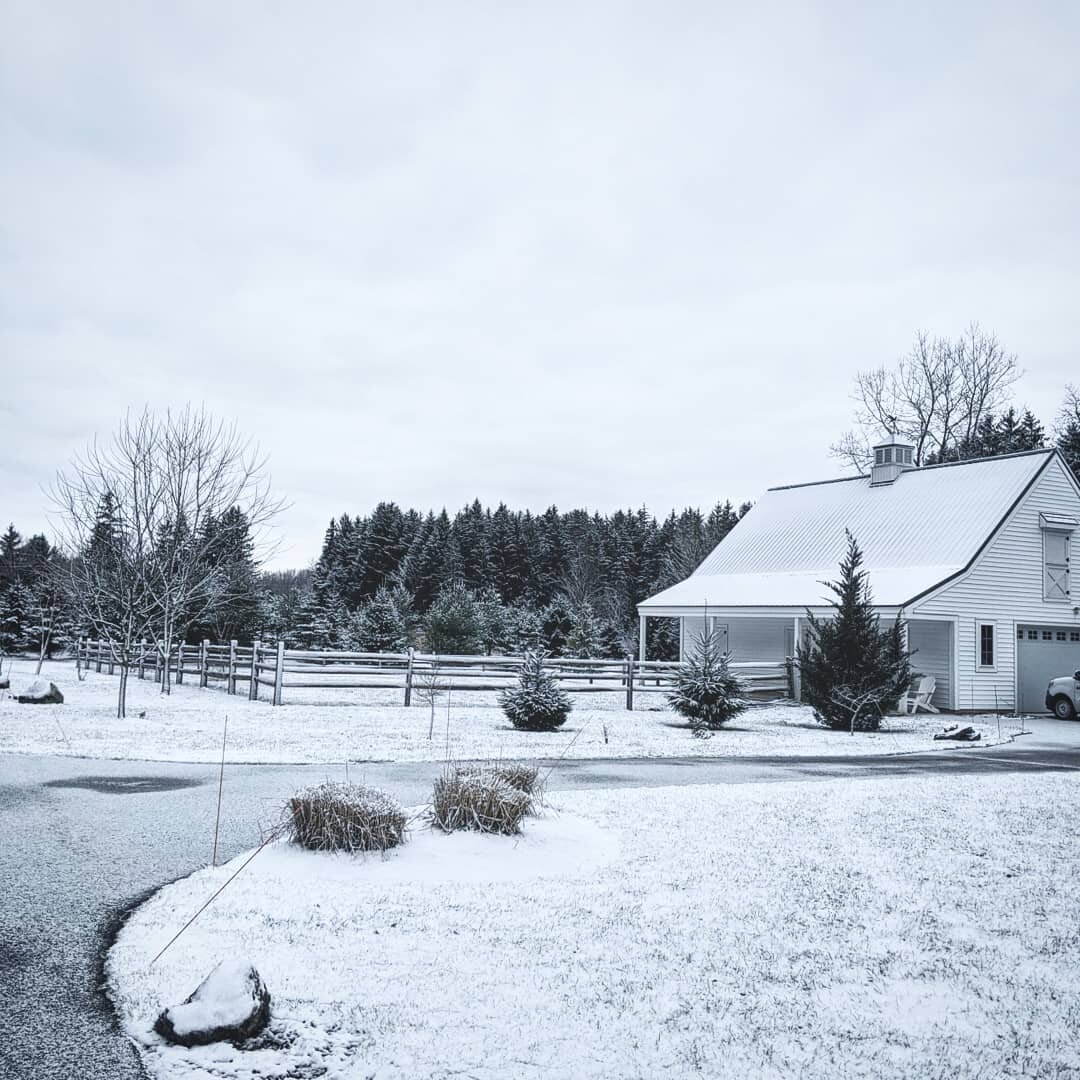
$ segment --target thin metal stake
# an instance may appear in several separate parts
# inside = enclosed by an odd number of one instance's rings
[[[221,761],[219,776],[219,787],[215,825],[212,865],[216,867],[216,859],[218,847],[218,843],[223,783],[223,774],[225,759],[228,717],[226,713],[224,724]]]
[[[268,844],[277,839],[281,832],[281,828],[273,830],[262,843],[208,900],[199,909],[150,962],[148,966],[152,966],[213,902]]]

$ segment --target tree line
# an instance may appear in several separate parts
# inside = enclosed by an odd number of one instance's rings
[[[398,651],[417,644],[442,653],[506,652],[541,647],[553,655],[620,657],[637,652],[637,604],[649,595],[689,576],[750,507],[718,502],[708,513],[690,508],[659,521],[644,508],[604,514],[579,509],[563,512],[552,506],[540,515],[499,504],[494,510],[475,501],[454,514],[403,510],[393,502],[380,502],[369,515],[342,515],[330,522],[309,582],[296,582],[266,596],[263,624],[268,632],[298,647]],[[667,656],[677,649],[677,630],[658,621],[650,647]]]
[[[556,655],[619,657],[637,652],[637,603],[690,575],[751,507],[719,501],[708,513],[691,508],[659,520],[644,508],[606,513],[550,508],[541,513],[471,503],[454,514],[401,508],[394,502],[380,502],[369,514],[343,514],[330,521],[318,558],[311,569],[261,573],[263,528],[282,506],[270,493],[263,459],[232,427],[188,406],[176,413],[128,415],[110,441],[97,443],[57,476],[51,495],[59,530],[54,546],[41,534],[24,540],[12,524],[0,541],[0,652],[36,652],[39,662],[78,633],[92,634],[112,642],[121,676],[118,710],[123,712],[128,662],[144,638],[166,656],[177,641],[283,639],[292,647],[395,651],[418,645],[442,653],[544,650]],[[834,449],[853,464],[866,467],[868,447],[887,429],[915,443],[921,465],[1056,446],[1080,479],[1080,391],[1070,385],[1050,431],[1028,410],[1018,411],[1008,398],[1019,373],[1014,356],[975,326],[955,341],[919,335],[912,350],[900,360],[856,377],[856,426]],[[677,624],[650,619],[649,656],[677,656]]]

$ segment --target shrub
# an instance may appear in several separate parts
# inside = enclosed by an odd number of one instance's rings
[[[677,713],[688,720],[695,736],[704,738],[745,709],[742,685],[730,669],[730,655],[723,651],[717,634],[706,631],[699,637],[694,650],[680,668],[675,678],[675,688],[668,696],[668,702]]]
[[[488,833],[513,834],[520,832],[521,821],[532,807],[532,797],[529,792],[511,782],[511,774],[499,768],[469,767],[456,767],[446,771],[434,784],[431,815],[433,824],[446,832],[467,829]],[[513,773],[513,778],[521,781],[523,776]]]
[[[500,705],[514,727],[521,730],[540,731],[554,731],[565,723],[571,708],[570,698],[558,686],[553,676],[543,669],[544,652],[526,654],[519,673],[517,686],[501,691],[499,695]]]
[[[328,781],[299,791],[287,804],[287,820],[292,840],[308,849],[322,851],[383,851],[405,842],[406,816],[396,801],[382,791],[354,784]]]
[[[827,583],[836,597],[833,617],[819,619],[808,612],[809,642],[798,649],[804,700],[811,705],[819,722],[829,728],[856,731],[878,730],[883,713],[894,707],[911,680],[910,657],[904,648],[900,616],[889,629],[882,630],[875,612],[865,572],[860,570],[862,555],[852,535],[847,533],[848,549],[841,566],[840,582]]]

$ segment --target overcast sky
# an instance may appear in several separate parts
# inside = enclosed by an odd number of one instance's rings
[[[473,498],[519,507],[672,508],[754,498],[767,486],[838,474],[827,447],[849,424],[852,375],[905,352],[918,328],[955,335],[976,318],[1021,357],[1019,401],[1052,420],[1067,380],[1080,381],[1080,5],[906,4],[728,4],[284,3],[130,4],[2,0],[0,35],[0,364],[0,516],[27,533],[44,528],[42,484],[95,434],[108,434],[126,408],[200,403],[237,421],[268,452],[276,489],[293,504],[281,521],[280,566],[310,563],[331,515],[369,511],[378,500],[453,510]]]

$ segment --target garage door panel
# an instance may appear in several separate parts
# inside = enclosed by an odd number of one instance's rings
[[[1021,711],[1032,713],[1045,712],[1045,688],[1052,679],[1070,675],[1080,667],[1080,631],[1077,627],[1047,626],[1021,626],[1018,630],[1018,664]]]

